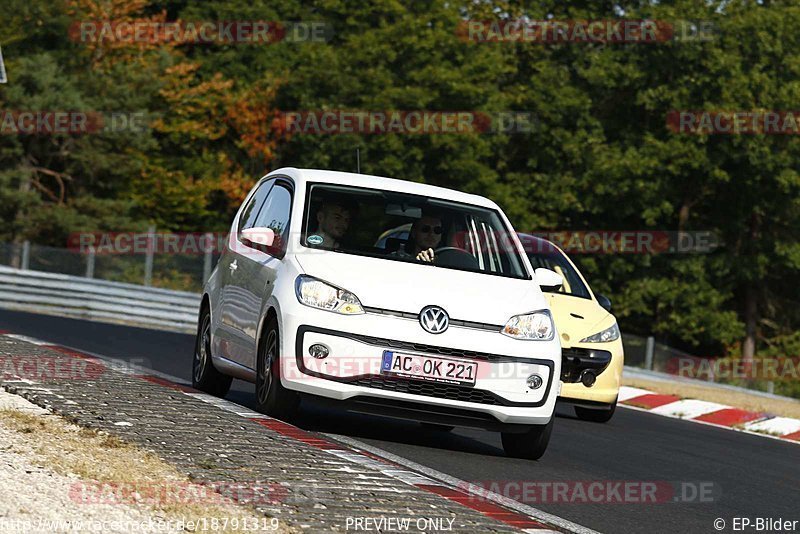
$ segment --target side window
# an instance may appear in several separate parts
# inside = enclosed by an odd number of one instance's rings
[[[251,197],[242,213],[239,223],[238,231],[240,232],[244,229],[254,227],[257,215],[273,185],[276,180],[272,179],[265,182],[256,190],[255,194]]]
[[[547,292],[556,293],[561,293],[576,296],[583,298],[591,298],[588,290],[581,280],[578,274],[575,270],[561,254],[557,252],[551,253],[529,253],[528,256],[534,270],[538,268],[544,268],[552,270],[563,277],[564,281],[561,287],[557,289],[547,290]]]
[[[292,196],[291,192],[285,185],[278,183],[273,187],[256,217],[253,226],[259,228],[266,227],[272,229],[275,234],[275,240],[273,243],[273,248],[280,251],[284,250],[288,238],[289,222],[291,210]]]

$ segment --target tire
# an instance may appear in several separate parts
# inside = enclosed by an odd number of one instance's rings
[[[523,433],[502,433],[502,442],[504,450],[509,457],[519,458],[533,460],[537,460],[542,457],[547,448],[551,435],[555,417],[553,416],[547,425],[538,425]]]
[[[575,406],[575,412],[578,418],[585,421],[600,423],[605,423],[611,420],[615,412],[616,406],[616,399],[613,404],[610,405],[610,409],[599,409],[587,408]]]
[[[192,370],[192,387],[218,397],[224,397],[230,389],[232,381],[232,377],[222,374],[215,368],[211,355],[210,313],[208,307],[204,306],[200,317],[196,339]]]
[[[448,432],[452,431],[455,427],[450,425],[445,425],[434,423],[425,422],[421,422],[422,426],[427,429],[442,432]]]
[[[276,418],[285,419],[291,418],[296,412],[299,405],[299,396],[294,392],[283,387],[280,380],[280,370],[279,353],[280,341],[277,320],[273,317],[267,323],[263,337],[259,344],[257,359],[256,394],[256,406],[258,411],[265,414]]]

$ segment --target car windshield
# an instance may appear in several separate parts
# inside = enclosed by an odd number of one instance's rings
[[[554,271],[563,277],[564,283],[557,289],[547,289],[543,288],[544,291],[569,295],[588,299],[591,298],[589,291],[576,270],[563,253],[548,243],[549,246],[544,246],[538,247],[545,250],[538,250],[534,252],[528,252],[527,254],[533,269],[544,268]]]
[[[325,249],[342,253],[381,258],[394,261],[421,263],[424,259],[417,259],[421,251],[433,250],[433,261],[429,263],[437,267],[470,271],[521,279],[530,279],[518,250],[510,238],[511,233],[495,210],[445,200],[389,191],[325,184],[310,184],[307,198],[302,235],[302,244],[307,247]]]

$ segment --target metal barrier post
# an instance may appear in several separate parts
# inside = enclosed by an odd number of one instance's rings
[[[147,242],[148,242],[145,262],[144,285],[147,286],[152,286],[153,260],[155,245],[154,241],[155,227],[151,225],[148,229],[148,235]]]
[[[652,370],[653,368],[654,358],[655,342],[653,336],[648,336],[646,340],[645,359],[645,369]]]
[[[23,242],[22,251],[21,266],[19,267],[23,270],[29,270],[30,254],[30,241],[26,240]]]
[[[95,261],[96,257],[95,252],[95,248],[91,245],[87,254],[87,261],[85,278],[93,278],[95,269]]]

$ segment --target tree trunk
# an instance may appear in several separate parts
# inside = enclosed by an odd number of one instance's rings
[[[758,278],[754,276],[750,276],[746,281],[745,296],[745,338],[742,347],[742,359],[747,373],[749,374],[756,351],[758,314],[758,297],[759,295],[757,283]],[[758,247],[760,228],[760,218],[758,214],[754,212],[750,218],[748,241],[744,247],[752,256],[753,261],[757,264],[758,254]]]
[[[12,247],[10,267],[14,268],[20,268],[22,263],[22,244],[23,240],[21,235],[12,228],[12,238],[11,243]],[[19,192],[26,193],[30,191],[31,187],[30,175],[26,173],[24,178],[22,178],[18,187]],[[18,227],[22,226],[24,219],[24,215],[19,207],[13,217],[14,227]]]
[[[679,211],[678,222],[678,231],[683,232],[688,223],[690,214],[691,205],[689,201],[685,201],[682,205]]]

